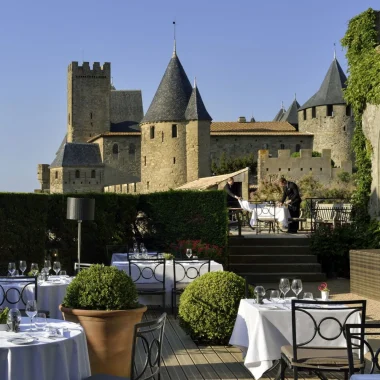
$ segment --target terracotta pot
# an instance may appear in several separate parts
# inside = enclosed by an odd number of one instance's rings
[[[141,322],[143,314],[147,309],[146,305],[137,309],[110,311],[73,309],[67,308],[60,305],[59,307],[66,321],[80,323],[85,332],[86,336],[92,375],[100,373],[124,377],[131,377],[131,360],[133,341],[134,328],[135,324]]]

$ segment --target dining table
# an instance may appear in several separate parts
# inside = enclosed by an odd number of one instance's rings
[[[62,314],[59,309],[59,306],[62,302],[66,293],[66,289],[73,279],[73,277],[63,276],[49,276],[48,280],[42,281],[38,279],[37,286],[37,306],[39,310],[48,310],[50,314],[50,318],[59,319],[63,319]],[[2,282],[1,286],[4,292],[8,292],[4,303],[0,306],[11,308],[25,309],[26,300],[31,300],[35,299],[35,286],[33,283],[26,286],[21,300],[20,293],[25,285],[17,282],[17,280],[14,282]]]
[[[154,261],[147,260],[139,261],[135,259],[131,268],[131,278],[137,283],[155,283],[154,275],[157,279],[162,280],[163,276],[163,265],[158,266]],[[177,279],[184,277],[184,271],[187,271],[188,282],[192,282],[198,275],[202,275],[208,272],[208,265],[204,265],[204,261],[194,259],[177,266],[176,268],[177,274]],[[165,260],[165,281],[166,299],[165,303],[167,306],[171,305],[171,295],[174,284],[174,269],[173,260]],[[157,296],[147,295],[140,295],[139,300],[142,304],[151,305],[155,305],[157,300]],[[124,261],[113,261],[112,266],[124,271],[129,275],[129,260]],[[211,260],[210,263],[210,272],[223,271],[223,265],[215,261]],[[143,279],[142,273],[146,273],[148,278]]]
[[[275,361],[280,359],[281,355],[281,347],[292,343],[291,300],[286,300],[281,303],[272,303],[266,300],[264,304],[257,304],[255,299],[241,299],[236,320],[229,344],[238,347],[242,352],[244,359],[244,364],[256,379],[260,379],[266,371],[272,368]],[[338,310],[329,310],[329,305],[310,311],[317,323],[327,316],[336,318],[343,324],[350,311],[344,309]],[[297,324],[297,334],[303,337],[304,341],[311,338],[314,332],[314,326],[311,318],[303,314],[296,317],[301,319]],[[346,347],[346,341],[342,333],[338,339],[330,341],[322,339],[320,336],[316,336],[313,341],[313,346],[320,347],[326,347],[330,346],[341,347]],[[324,323],[324,335],[328,337],[336,336],[338,324],[330,319]],[[354,313],[347,319],[347,323],[360,323],[360,317],[359,313]]]
[[[88,351],[85,333],[79,324],[53,319],[48,319],[48,324],[44,330],[37,331],[30,323],[30,318],[21,317],[20,332],[16,332],[0,331],[0,380],[7,380],[83,380],[91,375]]]

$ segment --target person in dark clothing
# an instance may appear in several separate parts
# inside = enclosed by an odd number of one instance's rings
[[[293,182],[288,181],[284,178],[280,178],[280,184],[283,188],[283,196],[281,202],[282,206],[285,202],[287,198],[288,199],[287,203],[289,212],[292,218],[299,218],[300,214],[300,210],[301,198],[299,192],[298,186]],[[297,233],[299,226],[299,221],[295,222],[290,222],[288,225],[288,233]]]
[[[232,177],[228,178],[227,183],[224,188],[227,194],[227,206],[230,207],[235,208],[239,208],[240,206],[239,202],[237,201],[242,199],[240,196],[236,195],[237,191],[237,186],[234,181],[235,180]]]

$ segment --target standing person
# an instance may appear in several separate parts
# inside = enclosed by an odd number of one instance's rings
[[[227,206],[230,207],[235,208],[239,208],[240,206],[238,200],[241,200],[242,198],[236,194],[238,190],[233,178],[231,177],[227,179],[227,183],[224,187],[225,192],[226,190],[227,196]]]
[[[281,202],[282,206],[284,204],[286,199],[288,199],[288,207],[291,218],[299,218],[300,214],[300,210],[301,198],[299,192],[298,186],[293,182],[288,181],[284,178],[281,178],[279,182],[283,189],[283,196]],[[295,222],[290,222],[288,225],[288,233],[297,233],[299,226],[299,221]]]

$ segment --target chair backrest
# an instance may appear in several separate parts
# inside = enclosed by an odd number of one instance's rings
[[[187,259],[189,260],[181,259],[179,260],[175,259],[173,260],[174,278],[174,288],[176,289],[178,285],[183,284],[187,284],[191,282],[195,279],[199,277],[203,274],[210,272],[211,266],[211,259],[195,260]]]
[[[94,264],[86,263],[79,263],[75,262],[74,265],[74,271],[76,272],[80,271],[84,269],[87,269],[92,265]]]
[[[161,355],[164,331],[166,319],[166,313],[164,313],[156,320],[135,324],[134,335],[134,342],[132,350],[132,373],[131,380],[137,380],[154,379],[159,378],[160,367],[161,363]]]
[[[147,259],[128,259],[129,275],[138,288],[150,287],[154,287],[161,288],[165,289],[165,281],[166,259],[161,259],[149,258]]]
[[[366,347],[370,353],[371,359],[370,358],[371,366],[369,373],[373,374],[376,369],[380,372],[379,354],[380,356],[380,340],[375,337],[380,337],[380,324],[371,324],[361,323],[359,324],[346,324],[346,330],[347,348],[348,354],[350,375],[353,375],[355,371],[354,360],[354,352],[359,355],[360,364],[364,367],[365,363],[364,350]],[[370,337],[376,338],[371,341]]]
[[[315,219],[317,222],[322,221],[333,221],[335,214],[334,208],[334,204],[320,203],[318,203],[315,210]]]
[[[298,349],[312,348],[315,350],[323,350],[328,346],[335,349],[346,350],[346,344],[342,345],[343,340],[345,343],[346,325],[348,323],[365,321],[366,311],[366,300],[336,301],[292,300],[292,332],[293,360],[298,361]],[[305,333],[305,326],[310,327],[310,334]],[[303,327],[303,332],[298,331]],[[331,328],[331,322],[335,328]],[[333,330],[333,335],[330,334]]]
[[[25,307],[27,302],[26,295],[27,290],[33,291],[31,290],[34,285],[34,299],[37,301],[38,290],[37,285],[37,277],[26,276],[22,276],[10,277],[0,276],[0,306],[4,305],[7,306],[17,305],[21,301]]]
[[[271,220],[271,219],[275,220],[276,212],[276,207],[275,203],[271,203],[267,202],[267,203],[260,204],[256,204],[256,207],[255,207],[257,219],[261,219],[259,218],[266,219]]]

